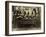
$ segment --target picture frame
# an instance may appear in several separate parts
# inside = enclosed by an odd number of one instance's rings
[[[27,2],[13,1],[5,1],[5,35],[7,36],[11,36],[22,35],[26,35],[39,34],[45,34],[45,3],[41,3],[33,2]]]

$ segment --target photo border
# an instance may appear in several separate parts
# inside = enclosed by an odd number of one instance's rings
[[[14,1],[5,1],[5,34],[6,36],[10,36],[22,35],[27,35],[38,34],[45,34],[45,3],[41,3],[33,2],[26,2]],[[44,5],[44,20],[43,18],[44,22],[44,32],[40,33],[33,33],[21,34],[12,34],[10,35],[9,32],[9,3],[21,3],[32,4],[40,4]]]

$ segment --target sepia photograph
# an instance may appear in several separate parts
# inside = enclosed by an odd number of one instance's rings
[[[13,2],[9,1],[6,1],[5,4],[5,20],[6,18],[5,24],[6,22],[5,27],[5,34],[8,35],[14,35],[12,36],[17,35],[21,35],[34,34],[44,34],[45,32],[45,18],[44,20],[45,16],[45,6],[44,8],[45,4],[44,3],[40,3],[30,2],[21,2],[11,1]]]
[[[41,7],[37,7],[25,6],[12,6],[12,13],[13,11],[12,16],[12,30],[27,30],[36,29],[40,29],[41,27]]]

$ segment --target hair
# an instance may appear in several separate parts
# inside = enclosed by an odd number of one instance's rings
[[[36,14],[36,9],[34,9],[32,10],[35,11]]]

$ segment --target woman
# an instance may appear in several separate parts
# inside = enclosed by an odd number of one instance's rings
[[[36,16],[36,9],[33,9],[32,14],[32,18],[35,18]]]

